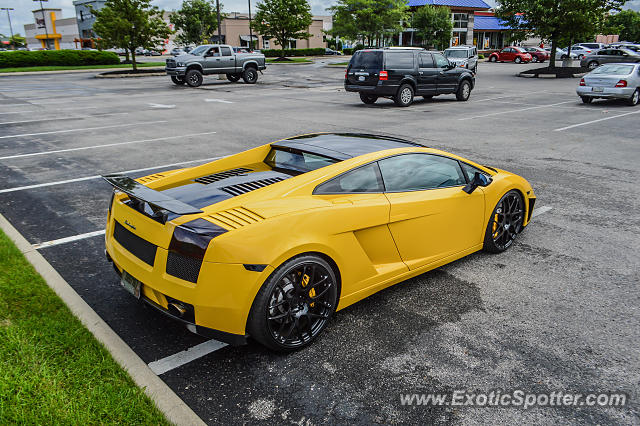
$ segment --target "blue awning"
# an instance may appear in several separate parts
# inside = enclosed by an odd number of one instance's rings
[[[474,21],[474,31],[489,31],[506,30],[511,29],[506,22],[494,16],[477,16],[476,14]]]

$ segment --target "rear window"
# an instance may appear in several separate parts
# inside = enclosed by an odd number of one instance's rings
[[[603,65],[595,69],[591,74],[599,74],[620,75],[627,75],[633,73],[634,65],[624,65],[610,64],[608,65]]]
[[[414,67],[414,56],[412,52],[387,52],[385,63],[385,68],[396,69],[406,69]]]
[[[370,69],[382,69],[382,55],[383,55],[381,51],[358,51],[351,59],[351,68]]]
[[[318,169],[332,164],[338,162],[338,160],[318,155],[292,150],[287,150],[275,148],[272,148],[264,161],[269,166],[273,169],[286,170],[298,173],[303,173]]]

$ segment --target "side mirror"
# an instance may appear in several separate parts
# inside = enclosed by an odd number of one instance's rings
[[[449,62],[447,68],[448,69],[450,70],[456,68],[456,64],[451,62]]]
[[[476,172],[472,181],[463,188],[463,191],[467,193],[467,194],[471,194],[477,187],[484,187],[488,186],[491,182],[491,178],[481,173]]]

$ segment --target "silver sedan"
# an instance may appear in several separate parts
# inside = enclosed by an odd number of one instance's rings
[[[581,98],[584,103],[591,103],[595,98],[616,99],[625,99],[629,105],[634,106],[640,102],[640,64],[620,63],[611,63],[600,66],[589,73],[582,78],[577,89],[577,93]]]

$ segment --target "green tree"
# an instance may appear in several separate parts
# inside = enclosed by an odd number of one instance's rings
[[[434,46],[437,50],[442,50],[448,47],[452,36],[453,24],[451,18],[451,12],[449,8],[445,7],[437,7],[428,5],[420,7],[413,15],[411,22],[412,27],[416,29],[417,34],[422,38],[422,44],[425,46]]]
[[[330,34],[352,40],[359,40],[368,46],[384,44],[384,40],[402,31],[402,22],[409,18],[408,9],[405,0],[338,0],[337,4],[329,9],[333,14],[333,28]]]
[[[623,10],[618,13],[607,16],[604,23],[602,33],[607,34],[615,34],[619,35],[620,40],[638,42],[640,42],[640,12],[629,10]]]
[[[207,43],[216,33],[218,27],[217,22],[217,11],[216,6],[213,0],[185,0],[182,4],[181,9],[172,14],[170,20],[175,26],[176,31],[179,31],[175,39],[183,45]],[[223,10],[223,6],[220,2],[220,9]],[[221,13],[221,20],[225,16]]]
[[[498,6],[496,11],[497,16],[504,20],[511,28],[525,31],[528,35],[536,35],[542,39],[551,40],[552,46],[551,59],[549,63],[550,68],[555,67],[555,53],[558,45],[570,45],[576,41],[592,38],[601,28],[607,14],[612,10],[617,10],[626,0],[497,0]]]
[[[138,69],[135,58],[135,50],[139,48],[154,49],[172,34],[170,28],[162,18],[164,12],[151,4],[151,0],[107,0],[104,7],[100,10],[92,9],[92,13],[97,17],[92,29],[102,40],[102,46],[122,48],[131,54],[131,58],[134,71]]]
[[[264,37],[275,39],[277,43],[281,46],[281,57],[284,57],[284,50],[287,44],[290,40],[303,39],[307,39],[312,35],[308,33],[308,29],[312,22],[311,8],[309,4],[306,0],[265,0],[257,5],[257,11],[253,19],[252,28]]]

